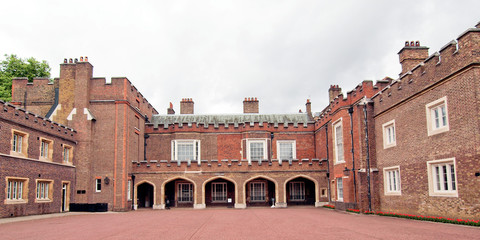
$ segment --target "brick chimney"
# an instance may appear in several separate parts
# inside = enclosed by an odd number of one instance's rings
[[[175,114],[175,112],[173,108],[173,105],[170,101],[169,108],[167,110],[167,114],[171,115]]]
[[[243,102],[244,113],[259,113],[259,102],[255,96],[255,98],[251,97],[253,98],[245,98],[245,100]]]
[[[410,41],[406,41],[404,46],[399,52],[399,57],[400,63],[402,67],[402,71],[399,75],[401,76],[412,69],[414,67],[422,62],[426,59],[428,58],[428,50],[429,48],[424,46],[420,46],[420,42],[419,41],[413,42],[415,41],[408,42]]]
[[[337,85],[331,85],[329,89],[329,102],[331,102],[336,97],[342,93],[342,89]]]
[[[180,114],[194,114],[194,103],[192,99],[193,98],[184,98],[180,103]]]

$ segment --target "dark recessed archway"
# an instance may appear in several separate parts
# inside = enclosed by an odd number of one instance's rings
[[[285,189],[287,200],[287,206],[298,205],[315,205],[316,197],[316,191],[315,184],[312,180],[302,177],[297,177],[287,182],[285,186],[287,188]]]
[[[170,181],[166,183],[164,188],[165,200],[165,208],[172,207],[187,207],[189,208],[194,206],[195,197],[194,196],[195,190],[194,183],[186,179],[178,178]]]
[[[137,186],[137,204],[138,208],[151,208],[154,204],[154,186],[149,183],[145,182]]]

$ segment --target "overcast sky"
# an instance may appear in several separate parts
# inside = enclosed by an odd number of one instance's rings
[[[165,114],[170,101],[179,113],[179,101],[183,98],[194,98],[196,114],[239,113],[243,111],[242,102],[245,97],[256,97],[260,100],[260,113],[293,113],[305,108],[306,98],[311,99],[313,111],[320,111],[328,104],[328,87],[337,83],[345,92],[351,90],[363,80],[378,80],[388,76],[396,79],[401,70],[397,54],[407,40],[420,40],[422,45],[430,47],[429,53],[433,54],[468,28],[473,27],[480,21],[480,1],[405,0],[401,1],[304,1],[300,0],[284,1],[249,1],[243,0],[193,1],[87,1],[26,1],[1,1],[2,13],[0,17],[0,54],[16,54],[21,58],[34,57],[38,60],[46,60],[52,68],[51,77],[59,77],[59,64],[66,58],[78,58],[86,55],[94,68],[94,77],[127,77],[161,114]]]

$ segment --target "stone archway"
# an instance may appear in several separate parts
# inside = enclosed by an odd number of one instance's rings
[[[287,202],[287,206],[296,205],[310,205],[315,206],[318,199],[318,191],[317,182],[309,177],[301,175],[302,176],[296,176],[289,179],[285,182],[284,190],[286,202]]]
[[[165,200],[165,208],[174,207],[193,207],[196,202],[196,190],[195,183],[189,179],[183,178],[174,178],[165,182],[163,188]]]
[[[136,200],[136,204],[137,208],[153,208],[155,196],[154,191],[154,185],[148,182],[141,182],[143,183],[139,183],[136,187],[136,195],[137,199]]]
[[[267,177],[261,176],[256,176],[245,181],[244,190],[245,202],[247,207],[256,206],[274,206],[278,198],[277,189],[277,185],[274,180]]]
[[[203,186],[204,194],[204,200],[205,206],[210,207],[224,206],[227,207],[234,207],[237,200],[236,191],[236,184],[231,180],[227,178],[221,177],[216,177],[206,181]]]

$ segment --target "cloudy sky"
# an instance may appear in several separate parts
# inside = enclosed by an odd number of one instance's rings
[[[111,1],[26,1],[18,0],[14,1],[2,1],[2,13],[0,17],[0,54],[16,54],[21,58],[34,57],[38,60],[46,60],[52,68],[51,77],[59,77],[59,64],[66,58],[78,58],[86,55],[94,66],[94,77],[127,77],[161,114],[165,114],[170,101],[179,113],[179,101],[183,98],[194,98],[196,114],[239,113],[243,111],[242,102],[245,97],[257,97],[260,101],[260,113],[292,113],[305,108],[306,98],[311,99],[313,111],[321,111],[328,102],[328,89],[331,84],[338,84],[345,92],[352,89],[363,80],[377,80],[387,76],[397,78],[400,71],[397,54],[407,40],[420,40],[422,45],[430,47],[430,55],[480,21],[480,1],[405,0],[401,1],[305,1],[301,0],[283,1],[277,0],[197,1],[125,1],[121,0]]]

